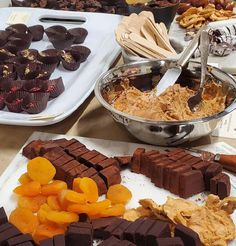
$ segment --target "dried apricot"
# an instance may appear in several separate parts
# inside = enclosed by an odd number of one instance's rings
[[[39,182],[35,181],[31,181],[31,182],[19,186],[14,189],[13,192],[19,195],[25,196],[29,196],[31,197],[39,195],[41,192],[41,186]]]
[[[88,214],[90,213],[90,209],[89,204],[70,204],[69,206],[68,204],[67,211],[71,212],[80,213],[84,213]]]
[[[42,186],[41,191],[42,194],[47,196],[52,195],[56,195],[62,190],[67,189],[67,183],[63,181],[57,180],[54,181],[48,184]]]
[[[58,224],[69,224],[67,223],[77,222],[79,218],[79,216],[75,213],[63,211],[52,211],[48,212],[48,213],[46,218],[50,221]]]
[[[47,217],[46,219],[47,215],[47,213],[52,210],[51,209],[48,205],[49,204],[44,203],[46,204],[41,205],[41,206],[37,213],[37,216],[40,223],[44,223],[48,222]]]
[[[50,223],[44,223],[39,225],[33,235],[33,240],[34,238],[35,242],[39,243],[39,241],[49,238],[51,238],[56,235],[60,234],[64,234],[65,232],[65,228],[63,228],[56,224]]]
[[[55,210],[59,210],[60,212],[61,208],[60,203],[59,204],[58,197],[56,196],[48,196],[47,201],[47,203],[50,208],[50,209]]]
[[[125,204],[132,198],[132,194],[130,190],[126,187],[121,184],[117,184],[110,186],[107,192],[107,197],[112,203],[113,204]]]
[[[73,188],[72,189],[77,192],[82,192],[80,188],[80,183],[81,179],[82,178],[78,177],[74,179],[73,182]]]
[[[29,209],[23,208],[17,208],[11,212],[9,219],[10,223],[11,223],[17,227],[22,233],[33,233],[36,229],[39,223],[38,220],[37,216],[34,215]]]
[[[41,205],[45,203],[46,203],[47,199],[45,196],[39,195],[34,197],[29,197],[23,196],[19,197],[18,202],[18,207],[23,208],[24,208],[28,209],[34,213],[38,211],[39,210]]]
[[[47,184],[52,180],[56,173],[56,170],[52,163],[45,158],[41,157],[36,157],[28,162],[27,169],[28,174],[31,179],[35,181],[37,181],[41,184]]]
[[[18,180],[21,184],[26,184],[32,181],[33,180],[29,177],[28,173],[23,173],[25,174],[22,174]]]
[[[65,190],[63,191],[64,193],[64,200],[68,201],[66,202],[71,202],[75,203],[84,204],[86,203],[86,196],[84,194],[76,192],[72,190]]]
[[[79,186],[81,190],[85,195],[88,201],[92,203],[97,201],[99,196],[98,193],[98,188],[96,182],[92,179],[87,177],[83,177],[80,181],[80,182]]]
[[[124,204],[117,204],[113,206],[108,208],[101,212],[100,213],[101,217],[119,216],[122,216],[123,215],[125,211],[125,207]]]

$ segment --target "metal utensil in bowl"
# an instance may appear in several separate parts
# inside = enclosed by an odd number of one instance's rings
[[[209,36],[207,31],[205,30],[203,31],[202,32],[200,38],[200,43],[201,61],[201,74],[200,85],[198,90],[196,94],[188,99],[188,105],[191,111],[195,111],[201,102],[202,100],[202,95],[206,79],[206,73],[208,56],[209,52],[208,53],[209,45]]]
[[[186,121],[156,121],[130,115],[117,110],[105,100],[107,91],[120,83],[119,78],[126,77],[134,78],[138,79],[137,86],[140,89],[145,90],[149,90],[155,87],[158,80],[158,76],[163,75],[167,69],[169,65],[174,60],[163,60],[161,61],[150,61],[131,63],[114,68],[101,75],[97,81],[95,87],[95,94],[100,103],[110,112],[114,120],[124,125],[129,132],[141,141],[156,145],[169,146],[175,146],[185,142],[194,140],[211,133],[218,125],[223,117],[234,110],[236,107],[236,80],[230,75],[217,68],[208,65],[207,74],[208,76],[212,76],[229,88],[227,95],[227,104],[225,110],[217,114],[207,117],[199,119]],[[187,85],[194,85],[193,80],[200,80],[201,63],[195,62],[190,62],[187,68],[183,70],[178,82]]]

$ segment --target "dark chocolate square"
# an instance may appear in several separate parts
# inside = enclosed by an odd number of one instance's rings
[[[114,236],[120,239],[120,240],[124,239],[124,232],[125,230],[132,222],[125,220],[120,224],[119,225],[115,230],[113,230],[111,234],[113,235],[111,236]]]
[[[66,245],[65,242],[65,235],[64,234],[60,234],[55,236],[54,235],[53,240],[54,246],[65,246]]]
[[[84,148],[80,148],[72,151],[68,151],[68,153],[72,156],[78,161],[80,160],[80,157],[86,153],[87,153],[91,150],[88,150],[85,146]]]
[[[156,245],[159,246],[185,246],[181,238],[179,237],[175,237],[171,238],[157,238],[156,241]]]
[[[218,174],[222,172],[222,168],[223,169],[221,164],[215,162],[208,166],[208,167],[205,172],[204,177],[205,182],[206,190],[210,190],[210,179],[217,175]]]
[[[224,199],[226,197],[230,195],[230,191],[231,187],[230,180],[229,176],[227,174],[223,173],[223,174],[219,180],[218,181],[218,197],[219,195],[220,199]]]
[[[128,226],[124,232],[124,236],[123,234],[124,239],[128,240],[129,241],[134,243],[135,241],[135,233],[136,231],[144,221],[144,218],[140,218],[138,219]]]
[[[99,175],[98,173],[96,174],[94,174],[96,175],[89,177],[95,181],[98,187],[99,195],[106,194],[107,192],[107,187],[104,181]]]
[[[29,234],[21,234],[21,235],[14,237],[11,238],[7,240],[7,245],[9,246],[13,246],[17,245],[21,243],[28,242],[33,242],[33,239],[31,235]]]
[[[0,225],[4,224],[8,222],[8,219],[5,211],[3,207],[1,207],[0,210]]]
[[[0,244],[1,246],[6,244],[7,240],[13,237],[20,235],[21,233],[15,226],[11,225],[11,227],[6,230],[4,230],[4,231],[0,233]]]
[[[143,175],[147,175],[148,166],[150,165],[150,158],[151,156],[159,154],[159,151],[153,150],[152,150],[142,153],[141,158],[140,169],[140,173],[145,174]]]
[[[118,227],[119,227],[119,226],[124,220],[119,218],[119,219],[105,228],[103,232],[103,239],[105,239],[109,238],[112,234],[113,231]]]
[[[58,159],[65,154],[64,150],[60,147],[58,147],[56,148],[52,150],[51,150],[43,155],[43,157],[47,159],[52,162]]]
[[[56,142],[60,147],[64,148],[64,149],[73,144],[77,142],[79,140],[77,140],[73,138],[74,139],[69,140],[65,139],[61,140],[54,140],[54,142]]]
[[[7,222],[8,223],[5,223],[1,225],[0,226],[0,233],[1,233],[8,229],[12,227],[13,225]]]
[[[97,174],[97,170],[95,168],[91,167],[90,168],[86,170],[80,174],[80,177],[91,177]]]
[[[92,236],[91,228],[82,227],[70,226],[68,230],[67,229],[66,238],[66,244],[70,245],[71,246],[76,246],[80,245],[87,246],[92,246],[93,241]]]
[[[114,166],[119,167],[118,161],[116,159],[112,158],[107,158],[109,159],[106,159],[102,161],[101,161],[95,165],[95,168],[99,171],[106,168],[107,167],[114,165]]]
[[[76,150],[77,149],[84,148],[85,146],[85,145],[78,141],[74,143],[65,148],[65,151],[69,153],[72,151]]]
[[[106,160],[108,157],[102,154],[100,154],[98,155],[90,160],[89,159],[89,164],[94,167],[97,166],[95,165],[102,161]]]
[[[53,240],[53,238],[47,238],[49,239],[45,239],[41,241],[40,240],[39,246],[53,246],[54,245]]]
[[[121,178],[120,171],[117,167],[113,166],[110,166],[100,171],[100,175],[103,179],[107,186],[108,187],[112,186],[110,185],[119,184],[121,182]]]
[[[143,148],[138,148],[134,151],[131,161],[131,171],[136,173],[140,173],[141,163],[141,156],[144,152],[145,154],[145,149]]]
[[[84,154],[80,157],[81,162],[83,162],[91,166],[89,163],[89,160],[93,159],[95,157],[101,153],[97,152],[99,151],[94,150],[90,151]]]

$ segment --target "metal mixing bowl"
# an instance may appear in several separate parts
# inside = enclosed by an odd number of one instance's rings
[[[100,103],[108,110],[116,121],[124,125],[130,133],[140,140],[152,144],[164,146],[175,146],[187,141],[191,141],[210,134],[218,125],[224,116],[233,111],[236,107],[236,80],[230,75],[217,68],[208,65],[208,76],[213,76],[220,84],[221,82],[227,95],[226,106],[225,110],[217,114],[207,117],[195,120],[181,121],[160,121],[150,120],[130,115],[117,110],[106,101],[106,93],[112,87],[116,86],[120,83],[121,79],[128,76],[132,81],[133,85],[142,90],[149,90],[153,88],[167,68],[173,64],[173,61],[169,60],[163,61],[149,61],[132,63],[114,68],[103,74],[97,81],[95,87],[95,94]],[[190,62],[187,67],[183,70],[182,74],[177,82],[191,88],[197,88],[200,76],[200,63],[196,62]]]

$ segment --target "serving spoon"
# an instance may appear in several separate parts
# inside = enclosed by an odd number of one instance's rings
[[[207,63],[208,57],[209,51],[208,53],[209,45],[209,36],[207,31],[205,30],[204,29],[201,33],[200,40],[200,44],[201,62],[201,74],[200,85],[198,90],[196,94],[188,99],[188,105],[191,111],[194,112],[196,111],[199,105],[202,100],[202,95],[205,83],[206,80],[205,80],[207,68]]]

